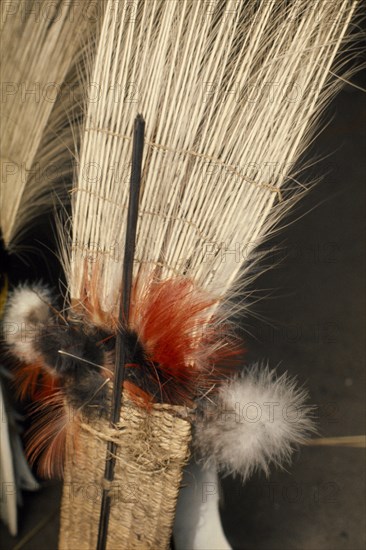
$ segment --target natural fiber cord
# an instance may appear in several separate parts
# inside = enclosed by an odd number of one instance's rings
[[[59,546],[60,550],[88,550],[96,547],[102,490],[104,486],[105,453],[107,441],[111,439],[119,443],[114,481],[111,485],[112,504],[107,549],[165,549],[169,545],[176,504],[183,468],[189,457],[188,449],[191,437],[190,423],[187,417],[189,412],[183,407],[173,407],[165,405],[154,405],[151,411],[145,411],[127,402],[122,408],[120,424],[113,430],[105,419],[92,423],[80,418],[75,419],[68,434]]]

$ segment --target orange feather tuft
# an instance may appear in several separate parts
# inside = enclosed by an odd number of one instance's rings
[[[37,463],[37,470],[40,476],[48,478],[62,477],[63,473],[65,446],[67,428],[70,418],[66,410],[63,392],[55,390],[53,394],[49,394],[35,404],[31,414],[34,421],[27,435],[26,453],[29,460],[32,465]]]
[[[229,372],[229,364],[236,357],[242,354],[243,350],[233,336],[224,332],[218,318],[213,317],[210,312],[217,301],[195,287],[192,281],[182,278],[156,282],[152,282],[146,288],[135,285],[134,294],[131,306],[131,328],[135,330],[146,352],[151,364],[150,376],[160,377],[163,381],[162,393],[169,402],[191,405],[194,398],[206,393],[209,388],[215,385],[224,374]]]
[[[30,364],[22,363],[14,369],[14,376],[13,383],[17,397],[22,400],[26,399],[28,397],[33,398],[38,386],[41,377],[43,372],[43,367],[41,363],[32,363]]]
[[[14,370],[14,380],[18,397],[23,400],[29,397],[33,402],[30,408],[29,413],[33,422],[26,435],[26,454],[31,465],[37,464],[37,471],[41,477],[62,477],[63,469],[66,430],[68,422],[63,393],[57,377],[52,374],[39,363],[35,364],[27,364],[23,363]]]

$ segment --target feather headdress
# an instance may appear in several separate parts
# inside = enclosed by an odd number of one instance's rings
[[[220,368],[240,351],[229,318],[234,308],[232,299],[238,291],[244,261],[275,225],[301,190],[293,166],[312,139],[317,119],[338,85],[330,73],[358,2],[319,3],[315,8],[312,0],[277,2],[210,3],[191,1],[138,1],[129,9],[112,1],[107,2],[94,58],[91,67],[79,161],[72,191],[72,213],[68,235],[62,232],[61,243],[68,286],[67,304],[62,317],[55,315],[35,343],[47,369],[53,369],[54,377],[61,381],[63,395],[78,410],[102,411],[114,373],[113,364],[116,333],[122,332],[128,358],[124,388],[135,401],[146,408],[156,401],[189,405],[213,391],[230,371]],[[119,306],[122,290],[121,275],[128,214],[128,187],[134,118],[141,111],[147,121],[129,324],[119,321]]]
[[[216,2],[140,0],[126,7],[125,2],[107,1],[94,55],[90,65],[78,167],[73,183],[71,220],[61,232],[61,246],[68,288],[63,311],[48,300],[47,321],[36,315],[37,335],[30,337],[35,363],[24,368],[29,374],[22,380],[38,401],[38,412],[54,413],[53,425],[43,415],[28,449],[33,459],[39,451],[44,474],[62,465],[61,449],[68,418],[83,413],[92,418],[107,413],[111,383],[139,406],[151,411],[156,402],[190,407],[209,396],[215,404],[245,398],[247,389],[262,399],[267,395],[303,405],[303,397],[290,384],[274,381],[268,373],[255,379],[225,381],[231,372],[227,365],[241,351],[229,319],[234,310],[233,300],[238,290],[246,260],[302,191],[293,167],[312,139],[316,122],[339,82],[331,76],[357,2],[346,1],[316,3],[311,0],[283,2]],[[285,458],[310,425],[305,418],[290,429],[276,418],[275,427],[264,424],[260,434],[243,423],[224,426],[229,429],[221,434],[213,413],[213,422],[201,430],[219,440],[202,439],[202,449],[215,452],[215,461],[229,471],[239,471],[244,477],[257,467]],[[130,306],[121,317],[120,304],[125,290],[121,278],[125,244],[129,226],[129,180],[134,119],[139,112],[147,119]],[[123,341],[125,378],[120,388],[114,363]],[[105,480],[109,483],[114,477],[106,473],[116,456],[109,444]],[[105,527],[107,503],[104,486],[100,527]],[[234,443],[251,433],[251,449]],[[98,548],[105,548],[105,530],[101,529]],[[226,451],[225,442],[230,442],[235,452]]]

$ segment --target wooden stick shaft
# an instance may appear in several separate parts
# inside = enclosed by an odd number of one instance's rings
[[[125,376],[126,350],[123,340],[123,332],[122,327],[128,327],[133,273],[133,266],[135,249],[139,201],[141,182],[142,160],[143,154],[145,122],[142,116],[138,115],[135,120],[134,130],[132,160],[129,201],[128,209],[122,284],[119,318],[120,329],[117,335],[116,342],[115,371],[111,415],[110,421],[113,427],[119,420],[122,402],[123,382]],[[106,546],[111,503],[111,499],[108,488],[103,489],[98,535],[97,550],[105,550]],[[108,442],[104,479],[108,482],[113,482],[116,461],[117,445],[113,442]]]

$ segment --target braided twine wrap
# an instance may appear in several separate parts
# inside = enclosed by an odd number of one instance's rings
[[[155,404],[149,412],[139,408],[128,402],[124,402],[121,413],[120,423],[112,430],[108,421],[103,419],[91,422],[81,418],[72,421],[67,437],[64,485],[62,501],[59,546],[60,550],[92,550],[96,549],[102,492],[105,485],[104,475],[107,442],[113,439],[118,445],[114,480],[109,487],[112,500],[107,545],[107,550],[164,549],[169,547],[176,503],[184,465],[188,462],[191,436],[191,425],[188,419],[188,411],[183,407]]]

